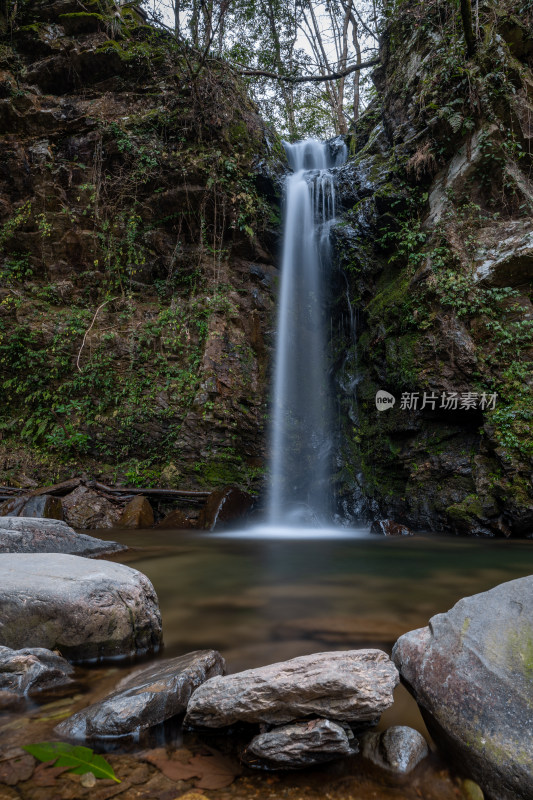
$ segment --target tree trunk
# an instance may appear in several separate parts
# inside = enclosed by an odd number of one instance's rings
[[[193,0],[192,10],[189,25],[191,33],[192,43],[195,48],[199,48],[199,4],[200,0]]]
[[[308,6],[313,24],[314,31],[317,44],[317,48],[321,54],[324,67],[323,74],[327,74],[332,72],[324,45],[320,29],[317,22],[313,7],[313,0],[309,0]],[[336,133],[339,133],[338,126],[338,95],[337,88],[333,82],[327,82],[326,86],[330,100],[334,124],[335,124]]]
[[[359,70],[354,73],[354,89],[353,112],[353,118],[355,124],[359,118],[360,96],[360,72]],[[356,64],[360,65],[362,61],[361,47],[359,42],[357,21],[352,17],[352,38],[357,57]]]
[[[213,0],[203,0],[201,5],[203,20],[203,45],[204,49],[209,49],[213,36]]]
[[[5,31],[7,30],[11,14],[11,6],[12,4],[11,0],[1,0],[0,5],[0,31]]]
[[[339,72],[346,69],[348,50],[348,32],[350,20],[350,13],[352,0],[349,0],[349,5],[345,10],[343,23],[342,38],[341,44],[342,48],[341,54],[338,65]],[[349,132],[344,111],[344,95],[346,75],[339,80],[338,91],[337,114],[339,130],[340,134],[345,135]]]
[[[468,58],[472,58],[475,53],[477,44],[473,28],[472,15],[471,0],[460,0],[460,5],[462,22]]]
[[[180,0],[173,0],[174,22],[174,28],[176,39],[179,39],[180,35]]]
[[[276,68],[281,76],[285,71],[281,51],[281,46],[279,36],[278,27],[273,8],[271,3],[267,2],[264,8],[268,19],[271,32],[272,40],[274,44],[274,51]],[[290,85],[281,84],[281,92],[285,109],[288,129],[290,138],[293,139],[296,135],[296,123],[294,113],[294,87]]]

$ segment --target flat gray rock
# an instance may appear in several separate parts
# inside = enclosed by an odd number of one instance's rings
[[[318,653],[223,677],[212,678],[195,691],[188,706],[185,723],[197,727],[224,727],[239,721],[255,723],[284,723],[310,716],[319,716],[327,719],[354,722],[373,720],[393,703],[393,690],[399,679],[398,672],[386,653],[371,649],[365,650]]]
[[[128,735],[160,723],[185,711],[192,692],[202,683],[213,676],[224,674],[225,661],[216,650],[194,652],[175,658],[158,662],[149,668],[137,671],[119,684],[117,690],[100,702],[91,705],[59,724],[55,730],[62,737],[79,740]]]
[[[503,584],[487,592],[462,599],[449,612],[432,617],[428,627],[409,632],[399,639],[393,651],[393,658],[420,706],[432,737],[468,775],[478,782],[488,797],[500,800],[531,800],[533,793],[533,575]]]
[[[123,545],[113,541],[108,542],[85,534],[78,533],[63,521],[45,518],[23,517],[0,517],[0,553],[61,553],[85,556],[99,556],[118,552],[128,549]]]
[[[63,658],[57,654],[43,648],[26,648],[19,650],[14,650],[0,645],[0,691],[14,692],[19,695],[33,694],[66,685],[72,683],[73,667]]]
[[[361,740],[363,756],[384,769],[399,774],[407,774],[428,755],[429,751],[426,740],[419,732],[407,726],[393,726],[382,732],[369,732],[364,735]]]
[[[40,647],[58,651],[70,660],[87,661],[145,653],[158,648],[162,639],[161,621],[156,593],[147,577],[130,567],[101,560],[96,561],[72,555],[40,553],[36,554],[0,554],[0,644],[11,648]]]
[[[290,724],[256,736],[243,753],[242,759],[248,766],[265,769],[297,769],[352,755],[358,752],[357,743],[348,727],[326,719],[315,719],[309,721]]]

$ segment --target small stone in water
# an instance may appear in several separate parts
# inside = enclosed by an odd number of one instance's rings
[[[81,785],[85,788],[93,788],[96,784],[96,778],[94,774],[89,772],[82,775],[80,781]]]
[[[184,795],[180,795],[179,798],[175,798],[175,800],[209,800],[206,795],[196,792],[190,792]]]
[[[479,785],[475,782],[469,779],[465,779],[462,783],[462,791],[463,795],[466,800],[484,800],[484,794],[482,790]]]
[[[423,736],[417,731],[407,726],[392,726],[382,733],[372,732],[366,733],[362,740],[362,755],[377,765],[391,772],[402,774],[407,774],[422,760],[428,755],[428,746]]]
[[[282,726],[256,736],[243,754],[242,760],[251,767],[276,769],[297,768],[325,762],[354,754],[359,751],[350,728],[325,719],[315,719]]]

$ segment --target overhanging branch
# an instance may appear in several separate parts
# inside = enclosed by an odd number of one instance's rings
[[[246,70],[238,68],[234,65],[231,67],[242,76],[264,77],[275,80],[293,83],[314,82],[320,82],[336,80],[363,69],[380,64],[380,58],[376,58],[369,61],[354,65],[344,70],[324,75],[302,76],[286,76],[275,73],[262,70]]]

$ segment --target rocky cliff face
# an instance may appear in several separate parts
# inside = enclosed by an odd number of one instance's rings
[[[420,529],[447,530],[485,535],[526,535],[533,531],[532,456],[533,307],[532,302],[533,246],[532,120],[533,104],[532,3],[479,2],[478,53],[468,60],[457,9],[453,4],[397,2],[382,43],[382,65],[373,76],[378,94],[352,135],[352,157],[339,178],[345,212],[334,236],[344,278],[339,279],[337,318],[342,329],[336,340],[336,382],[342,420],[341,455],[337,478],[343,510],[385,515]],[[388,391],[397,401],[385,411],[376,410],[376,391]],[[344,284],[348,283],[351,314],[346,313]]]
[[[40,480],[83,474],[106,481],[173,486],[258,485],[264,465],[264,427],[275,270],[272,255],[279,216],[272,165],[283,157],[279,143],[265,128],[239,82],[220,61],[199,65],[197,57],[126,9],[120,14],[105,0],[19,2],[13,20],[0,19],[0,248],[0,482],[16,482],[20,471]],[[344,216],[334,233],[338,263],[332,367],[340,411],[340,439],[336,487],[343,515],[387,516],[417,528],[485,534],[528,535],[533,525],[531,485],[533,192],[531,155],[533,96],[532,8],[530,2],[479,3],[478,53],[468,60],[454,5],[401,1],[391,14],[382,45],[382,66],[374,73],[377,95],[351,138],[351,159],[338,173]],[[378,389],[395,395],[395,406],[378,412],[374,400]]]
[[[22,1],[11,23],[1,20],[0,68],[0,386],[0,482],[15,482],[20,470],[40,480],[83,473],[113,481],[174,486],[237,483],[250,487],[260,478],[263,466],[268,352],[274,270],[271,253],[277,219],[275,182],[266,175],[264,165],[282,157],[281,147],[265,128],[242,86],[221,62],[199,63],[195,55],[145,24],[133,11],[117,12],[114,4],[93,0]]]

